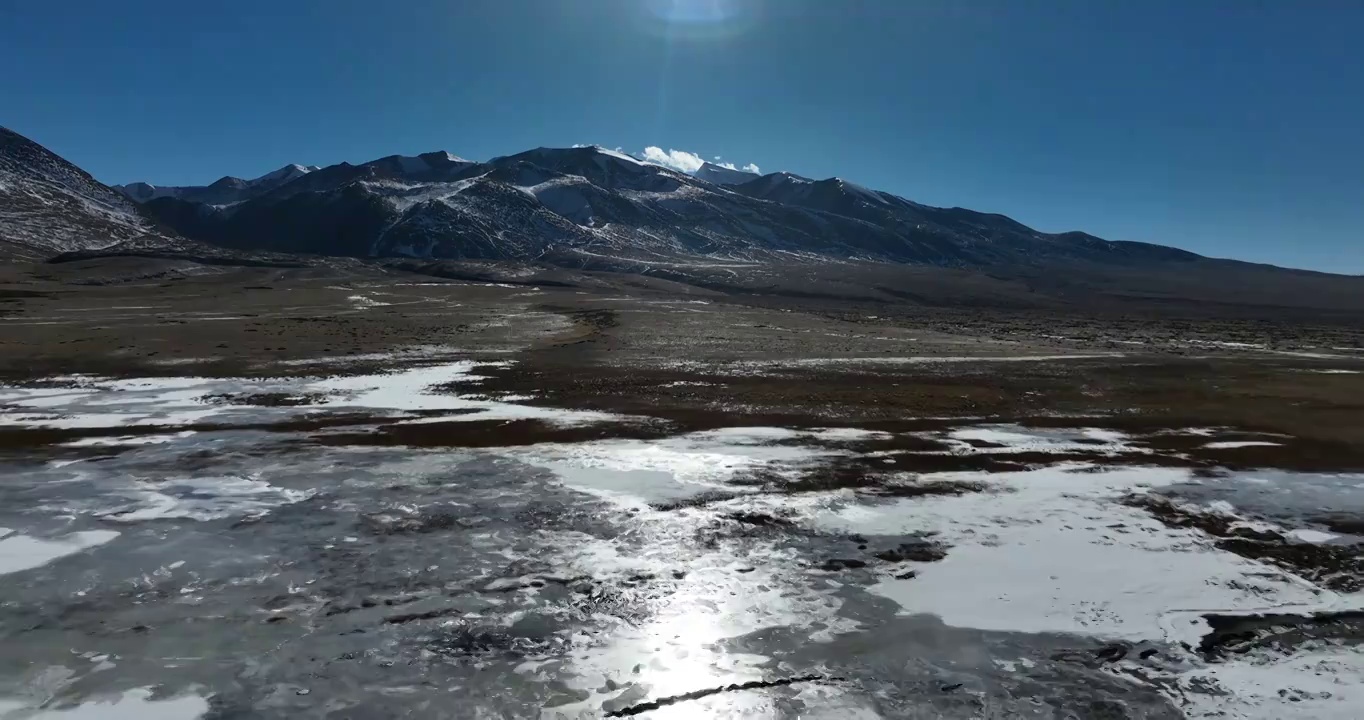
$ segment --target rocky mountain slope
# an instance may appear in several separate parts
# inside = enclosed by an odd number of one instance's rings
[[[167,248],[177,246],[174,238],[154,227],[133,202],[97,181],[87,173],[38,144],[8,129],[0,127],[0,259],[37,260],[65,252],[100,249],[122,244],[130,247]]]

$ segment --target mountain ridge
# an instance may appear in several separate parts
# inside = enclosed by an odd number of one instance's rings
[[[242,260],[287,264],[298,255],[433,263],[477,261],[527,263],[571,269],[636,273],[725,284],[719,276],[750,275],[739,287],[798,265],[817,272],[884,274],[868,265],[943,268],[1013,279],[1050,292],[1117,294],[1134,297],[1226,297],[1237,304],[1254,303],[1253,287],[1275,285],[1275,302],[1349,306],[1360,278],[1208,258],[1176,248],[1131,241],[1109,241],[1083,232],[1043,233],[1001,214],[928,206],[835,177],[817,180],[786,172],[753,175],[741,183],[718,183],[600,147],[538,148],[477,163],[444,151],[319,167],[289,165],[248,181],[224,177],[219,187],[252,189],[244,200],[218,204],[167,194],[136,204],[39,145],[5,129],[0,180],[0,257],[25,261],[119,255],[183,255],[221,263]]]
[[[719,184],[598,146],[537,148],[479,163],[439,152],[410,157],[390,156],[357,165],[341,163],[316,170],[231,207],[216,207],[186,198],[153,198],[143,205],[148,214],[188,237],[238,248],[368,257],[551,259],[569,264],[726,261],[756,263],[796,257],[968,267],[1068,260],[1147,262],[1198,258],[1195,254],[1151,244],[1115,243],[1083,234],[1046,234],[1000,215],[931,207],[839,179],[814,180],[790,173],[740,174],[746,182]]]

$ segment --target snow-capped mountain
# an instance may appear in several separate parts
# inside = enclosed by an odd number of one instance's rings
[[[63,252],[105,248],[116,245],[134,243],[149,247],[170,247],[176,241],[156,229],[128,199],[94,179],[88,174],[40,145],[0,126],[0,258],[30,260],[44,259]]]
[[[760,174],[718,165],[707,161],[703,163],[701,167],[693,173],[693,177],[717,185],[738,185],[750,182],[758,178]]]
[[[249,180],[226,176],[207,186],[158,186],[143,182],[136,182],[125,185],[116,185],[111,187],[140,204],[162,197],[171,197],[211,205],[227,205],[253,198],[319,169],[319,167],[291,164],[257,178]]]

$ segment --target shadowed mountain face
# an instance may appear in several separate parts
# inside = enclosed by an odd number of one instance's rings
[[[113,245],[130,243],[153,247],[171,246],[173,240],[154,228],[133,202],[97,181],[84,171],[41,146],[10,130],[0,127],[0,259],[37,260],[65,252],[106,248]]]
[[[1196,259],[1194,254],[1152,245],[1109,242],[1078,233],[1055,235],[1038,232],[1002,216],[926,206],[837,179],[815,181],[786,173],[759,176],[716,166],[693,177],[598,147],[542,148],[475,164],[444,153],[385,158],[360,165],[340,164],[302,174],[246,200],[227,206],[195,201],[193,191],[156,197],[144,204],[148,213],[187,236],[235,248],[370,257],[545,259],[564,264],[751,262],[794,259],[860,260],[956,267],[1041,264],[1063,259],[1132,264]]]

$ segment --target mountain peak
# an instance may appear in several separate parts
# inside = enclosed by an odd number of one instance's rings
[[[442,150],[422,154],[418,156],[430,163],[465,163],[470,161],[446,151]]]
[[[433,151],[413,156],[392,155],[377,159],[363,164],[384,173],[399,176],[419,176],[433,171],[444,170],[457,166],[463,167],[474,163],[446,151]]]
[[[250,185],[255,186],[263,184],[269,184],[278,185],[292,180],[319,169],[319,166],[305,166],[297,164],[289,164],[279,169],[246,182]]]

